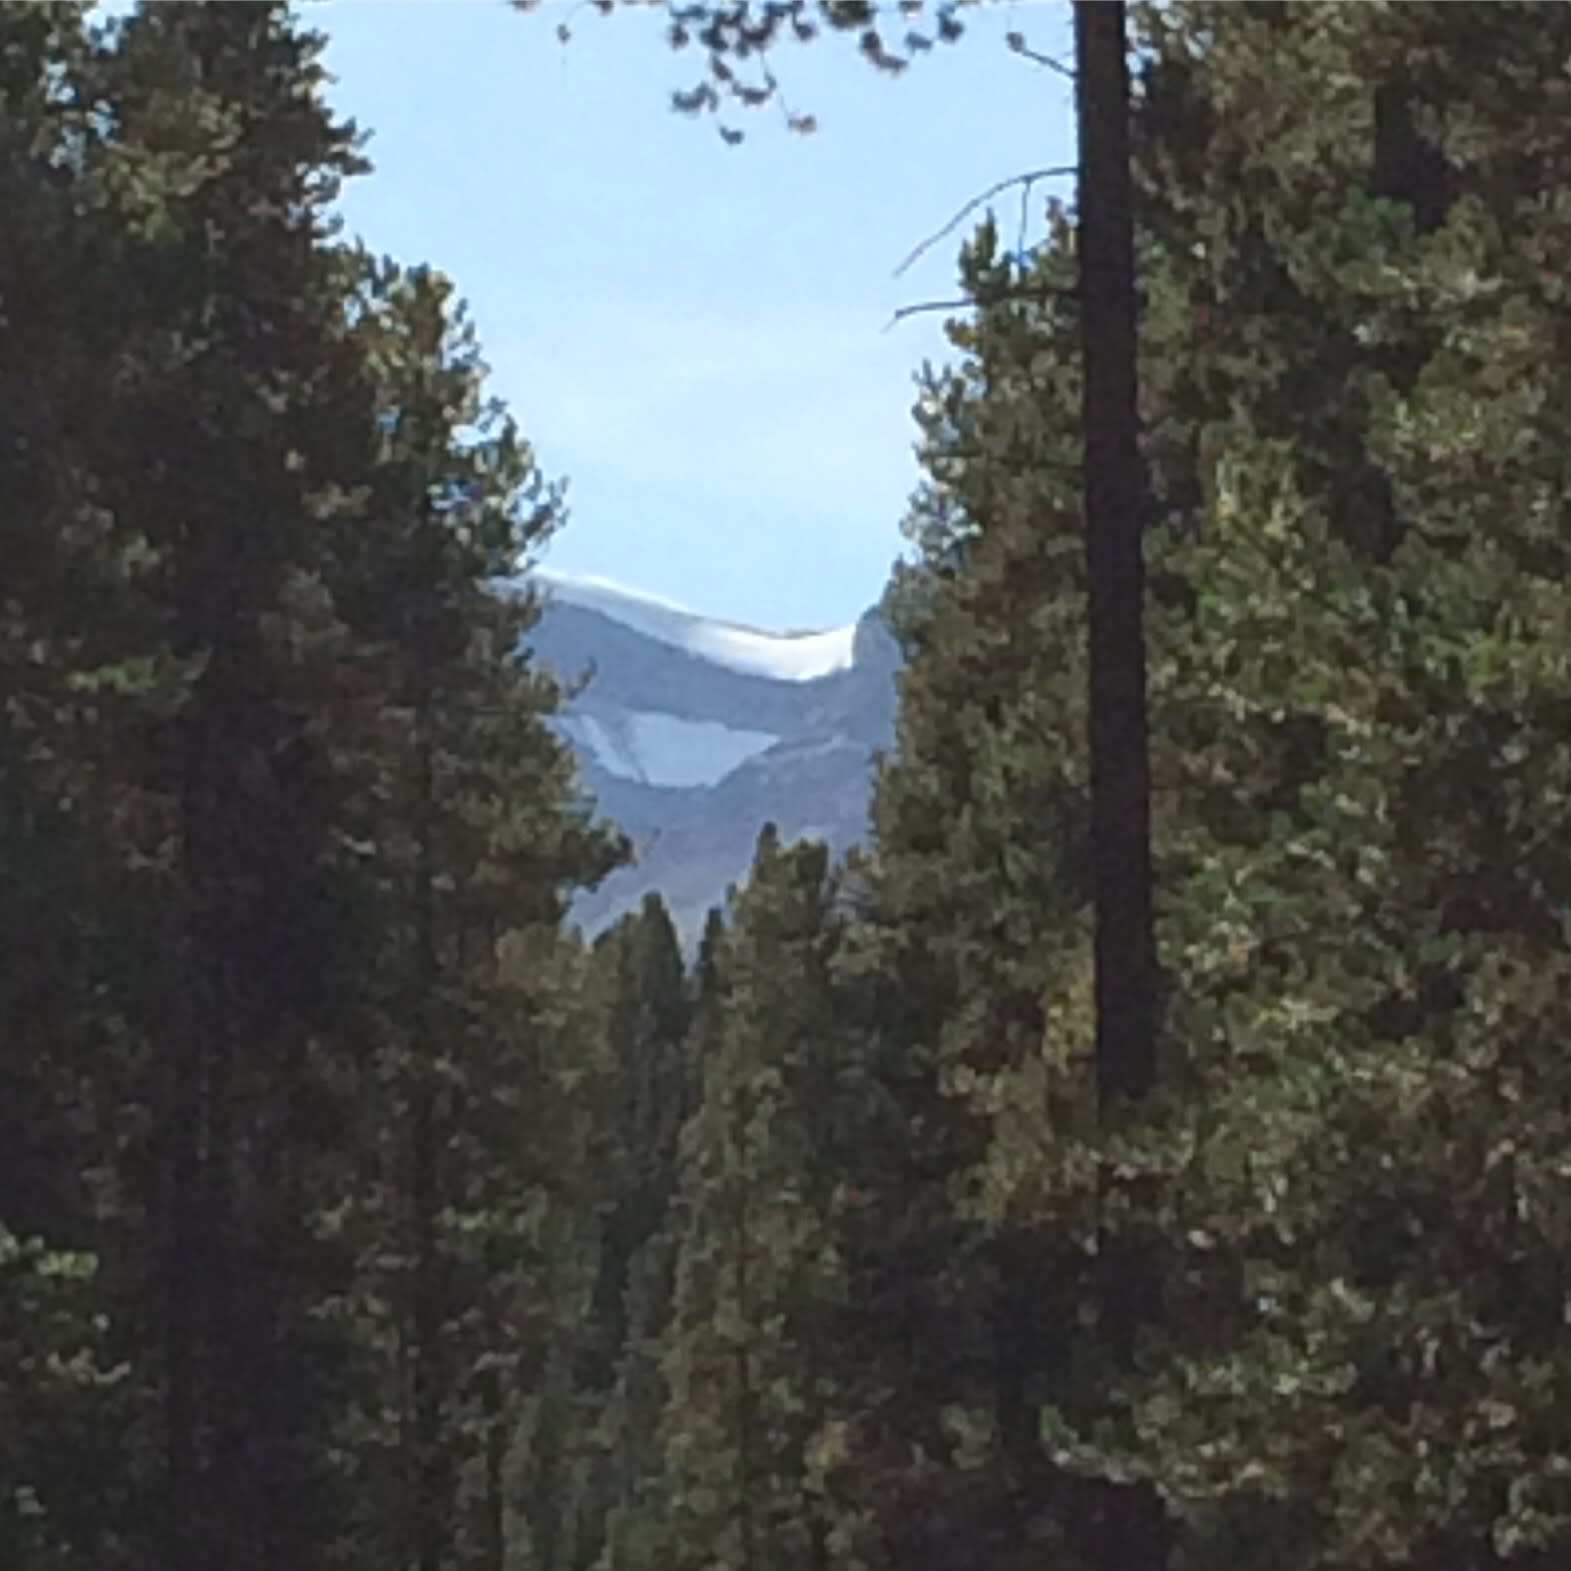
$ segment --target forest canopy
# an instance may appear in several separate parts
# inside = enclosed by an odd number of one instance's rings
[[[348,244],[330,218],[337,188],[363,171],[355,132],[330,107],[310,19],[275,3],[147,5],[108,25],[77,4],[0,3],[0,937],[0,1565],[24,1571],[1147,1571],[1552,1571],[1571,1557],[1571,933],[1571,474],[1571,10],[1550,3],[1170,4],[1135,11],[1128,130],[1141,512],[1154,950],[1149,1084],[1114,1098],[1099,1071],[1098,892],[1087,516],[1086,204],[1051,206],[1045,243],[1021,256],[986,221],[964,242],[950,362],[926,375],[917,408],[923,475],[904,526],[916,550],[885,605],[906,650],[897,744],[879,768],[867,845],[843,865],[762,825],[754,865],[686,955],[659,898],[591,937],[570,908],[628,849],[589,804],[551,721],[560,690],[526,655],[531,601],[501,592],[561,522],[561,491],[485,384],[483,355],[451,281]]]

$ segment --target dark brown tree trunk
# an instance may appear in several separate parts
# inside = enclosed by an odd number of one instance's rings
[[[1149,773],[1143,618],[1144,580],[1142,538],[1147,502],[1138,436],[1137,326],[1124,9],[1123,0],[1079,0],[1075,7],[1080,140],[1079,281],[1083,341],[1084,499],[1089,594],[1091,823],[1094,875],[1098,1085],[1104,1102],[1142,1096],[1152,1084],[1155,1056],[1156,977],[1149,826]]]
[[[1079,145],[1079,289],[1083,351],[1084,502],[1089,602],[1089,722],[1098,1100],[1104,1118],[1149,1092],[1155,1077],[1158,985],[1153,912],[1142,536],[1149,506],[1139,442],[1138,339],[1125,5],[1122,0],[1076,0],[1075,27]],[[1105,1486],[1092,1514],[1089,1562],[1106,1571],[1159,1571],[1167,1562],[1167,1531],[1161,1501],[1148,1486]],[[1117,1357],[1129,1360],[1137,1327],[1155,1313],[1159,1282],[1154,1261],[1137,1236],[1124,1229],[1101,1237],[1098,1278],[1099,1319]]]

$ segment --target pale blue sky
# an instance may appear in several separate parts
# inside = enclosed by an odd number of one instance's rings
[[[334,105],[372,131],[373,172],[346,194],[347,225],[379,251],[443,268],[470,302],[494,377],[550,474],[568,478],[571,519],[546,556],[554,569],[603,575],[712,613],[777,628],[820,626],[852,618],[875,598],[902,543],[897,528],[914,479],[911,377],[924,358],[944,355],[939,315],[885,327],[897,306],[953,295],[957,233],[898,281],[891,274],[906,252],[993,181],[1073,159],[1071,84],[1008,53],[1003,35],[1014,27],[1045,53],[1068,52],[1067,3],[1000,3],[972,15],[969,37],[890,81],[875,74],[842,37],[783,52],[774,64],[791,101],[821,122],[814,137],[787,134],[776,111],[749,114],[747,142],[727,148],[711,123],[671,113],[668,92],[693,82],[701,60],[667,50],[658,13],[620,10],[610,17],[554,0],[523,16],[496,0],[329,0],[306,13],[329,36]],[[999,201],[1013,236],[1020,204],[1012,193]],[[566,16],[575,36],[563,47],[554,32]]]

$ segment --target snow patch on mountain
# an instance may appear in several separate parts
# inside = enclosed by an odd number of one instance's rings
[[[645,785],[684,788],[715,785],[748,760],[775,745],[780,739],[776,733],[733,728],[717,721],[689,719],[666,713],[635,712],[617,717],[567,714],[558,722],[568,738],[611,775]]]
[[[554,600],[595,612],[660,642],[736,672],[776,681],[807,682],[850,669],[854,662],[856,623],[818,632],[775,633],[708,618],[659,597],[628,589],[607,579],[536,569],[529,577],[547,604]]]

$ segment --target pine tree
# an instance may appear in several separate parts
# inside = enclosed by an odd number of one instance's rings
[[[1552,531],[1560,453],[1542,361],[1525,350],[1558,334],[1561,308],[1538,263],[1559,224],[1544,193],[1562,156],[1552,114],[1524,135],[1519,117],[1567,46],[1536,9],[1420,6],[1274,14],[1186,13],[1159,40],[1151,100],[1157,154],[1185,183],[1155,187],[1154,227],[1168,277],[1172,412],[1193,434],[1163,453],[1179,495],[1187,467],[1197,536],[1174,560],[1192,595],[1174,618],[1166,775],[1173,802],[1174,927],[1193,1077],[1187,1175],[1175,1198],[1196,1239],[1170,1319],[1180,1358],[1144,1403],[1143,1433],[1166,1441],[1165,1484],[1201,1548],[1238,1564],[1550,1564],[1564,1546],[1556,1422],[1524,1392],[1555,1389],[1560,1376],[1542,1338],[1558,1297],[1553,1213],[1524,1198],[1529,1149],[1559,1122],[1556,1076],[1533,1046],[1558,1018],[1560,848],[1553,821],[1516,794],[1531,776],[1553,803],[1563,747],[1543,718],[1558,708],[1560,677],[1531,651],[1559,625]],[[1256,193],[1246,210],[1218,199],[1222,184]],[[1203,51],[1180,33],[1206,26]]]
[[[1138,348],[1139,330],[1126,26],[1123,4],[1082,2],[1075,7],[1076,71],[1080,153],[1077,259],[1083,378],[1082,434],[1087,568],[1089,777],[1098,1107],[1103,1122],[1127,1116],[1154,1087],[1160,1026],[1150,824],[1150,752],[1144,623],[1145,581],[1143,536],[1152,511],[1140,448]],[[1160,1268],[1135,1229],[1099,1226],[1097,1314],[1123,1363],[1131,1362],[1140,1326],[1159,1319]],[[1103,1502],[1092,1559],[1106,1571],[1158,1571],[1168,1560],[1161,1503],[1143,1483],[1116,1490]],[[1037,1290],[1028,1276],[1005,1291],[1025,1303]],[[1114,1171],[1104,1166],[1102,1211],[1114,1200],[1105,1188]]]
[[[575,1357],[575,1383],[584,1403],[589,1472],[576,1541],[578,1564],[619,1563],[628,1554],[619,1533],[655,1463],[654,1442],[663,1398],[655,1347],[669,1311],[672,1247],[665,1228],[676,1183],[679,1135],[694,1101],[694,1079],[689,1058],[689,988],[675,929],[660,897],[653,895],[596,943],[595,959],[601,1039],[595,1167],[601,1183],[594,1216],[598,1260],[590,1311]]]
[[[316,44],[279,5],[153,7],[92,33],[76,6],[0,8],[0,185],[19,224],[0,245],[0,449],[15,544],[0,621],[0,829],[9,858],[0,911],[10,961],[0,978],[7,1036],[0,1054],[0,1328],[20,1358],[1,1380],[0,1521],[7,1550],[37,1566],[382,1566],[413,1545],[417,1562],[499,1567],[506,1551],[508,1451],[526,1405],[552,1241],[538,1237],[552,1170],[580,1159],[554,1138],[583,1038],[562,1024],[578,951],[556,935],[571,888],[609,868],[619,848],[577,803],[569,755],[546,727],[556,688],[517,657],[532,608],[506,583],[555,518],[555,499],[510,423],[483,401],[474,339],[436,277],[377,268],[332,239],[326,213],[340,177],[358,168],[353,135],[322,106]],[[421,1377],[400,1385],[398,1329]]]
[[[664,1473],[654,1497],[664,1564],[750,1568],[827,1563],[835,1521],[815,1476],[814,1449],[833,1423],[835,1397],[829,1333],[843,1288],[834,1235],[835,1210],[843,1201],[835,1158],[846,1115],[830,965],[838,927],[824,846],[811,842],[785,849],[766,826],[750,880],[737,895],[731,927],[710,961],[719,1009],[715,1046],[704,1062],[702,1099],[684,1140],[675,1297],[662,1360],[670,1392],[662,1434]]]
[[[962,357],[953,372],[927,381],[920,407],[927,475],[910,523],[925,560],[896,587],[893,611],[908,652],[896,753],[877,781],[874,854],[861,874],[863,918],[850,945],[866,998],[870,1096],[889,1111],[873,1121],[882,1172],[869,1175],[871,1225],[853,1259],[865,1311],[857,1342],[878,1378],[867,1385],[849,1460],[888,1564],[1029,1564],[1047,1541],[1061,1557],[1090,1531],[1095,1494],[1053,1465],[1038,1440],[1043,1404],[1079,1405],[1095,1387],[1101,1360],[1091,1292],[1097,1205],[1092,1044],[1079,1033],[1091,1018],[1085,560],[1080,498],[1081,372],[1073,236],[1064,214],[1054,212],[1050,244],[1027,271],[997,259],[990,227],[968,249],[962,268],[979,313],[952,330]]]
[[[83,370],[96,347],[91,323],[66,333],[70,298],[93,279],[77,233],[102,150],[84,131],[77,98],[92,73],[92,49],[78,9],[11,5],[0,9],[5,68],[0,126],[0,183],[14,223],[0,254],[0,415],[6,431],[0,481],[8,517],[6,591],[0,622],[0,828],[7,872],[0,895],[0,930],[7,959],[0,981],[0,1218],[27,1237],[40,1233],[80,1248],[83,1199],[73,1174],[81,1165],[69,1089],[81,1065],[96,869],[115,863],[105,742],[111,725],[133,711],[128,670],[111,668],[70,588],[74,579],[85,598],[101,598],[126,566],[126,548],[93,505],[91,444],[72,439],[73,413],[92,396]]]
[[[1530,651],[1560,626],[1546,571],[1559,449],[1540,413],[1556,403],[1516,354],[1556,333],[1557,300],[1534,261],[1557,223],[1533,192],[1556,157],[1545,125],[1525,159],[1506,126],[1559,46],[1528,48],[1525,14],[1498,12],[1499,71],[1477,72],[1482,14],[1463,7],[1196,8],[1160,15],[1139,128],[1147,230],[1148,446],[1168,529],[1154,537],[1155,696],[1165,948],[1174,979],[1173,1081],[1140,1127],[1090,1132],[1082,1099],[1092,1037],[1074,834],[1023,901],[1013,861],[1052,803],[1072,826],[1077,765],[1030,741],[1074,739],[1072,621],[1018,610],[1046,492],[1076,419],[1057,252],[1014,288],[971,263],[980,321],[959,334],[973,358],[929,397],[931,487],[921,502],[930,571],[905,590],[913,648],[897,763],[881,784],[869,934],[889,992],[923,987],[920,1006],[884,1016],[917,1050],[884,1059],[917,1135],[949,1133],[927,1193],[930,1234],[968,1237],[956,1357],[926,1403],[968,1406],[986,1459],[993,1433],[1014,1497],[981,1502],[1005,1535],[990,1564],[1035,1534],[1076,1538],[1077,1480],[1155,1480],[1186,1564],[1483,1566],[1557,1553],[1556,1420],[1524,1392],[1559,1389],[1540,1314],[1557,1299],[1555,1215],[1523,1188],[1526,1146],[1557,1126],[1555,1078],[1529,1045],[1558,1019],[1558,967],[1545,898],[1560,880],[1554,832],[1523,810],[1520,779],[1558,780],[1559,745],[1536,717],[1554,709],[1557,678]],[[1143,1331],[1132,1370],[1096,1325],[1075,1238],[1089,1239],[1090,1174],[1110,1161],[1139,1181],[1140,1204],[1112,1219],[1144,1239],[1164,1277],[1165,1312]],[[987,1262],[1008,1282],[1022,1247],[1045,1269],[1033,1316],[987,1309]],[[930,1482],[927,1543],[960,1521],[979,1539],[975,1498]],[[977,657],[1009,630],[1028,655],[1013,668]],[[1401,80],[1409,130],[1391,130],[1391,80]],[[1044,1470],[1008,1434],[1042,1432]],[[882,1510],[897,1520],[911,1496],[893,1489]]]
[[[168,910],[166,780],[149,762],[149,739],[189,697],[199,661],[180,659],[161,607],[169,569],[166,496],[148,474],[151,454],[126,437],[147,412],[151,386],[169,387],[176,314],[192,297],[153,283],[174,157],[134,140],[135,66],[122,40],[88,35],[80,7],[6,7],[5,176],[12,227],[3,261],[7,499],[12,526],[6,628],[6,835],[42,854],[47,880],[7,882],[6,1058],[27,1076],[28,1092],[6,1107],[28,1125],[7,1151],[39,1156],[34,1169],[6,1175],[6,1208],[25,1228],[45,1224],[53,1244],[100,1253],[98,1313],[112,1315],[106,1357],[133,1362],[136,1378],[119,1386],[132,1404],[102,1411],[100,1421],[126,1437],[113,1466],[103,1468],[98,1506],[56,1515],[87,1564],[107,1565],[144,1550],[148,1467],[141,1401],[152,1373],[138,1292],[146,1276],[149,1212],[142,1164],[154,1015],[166,1031],[169,1017],[154,1000],[164,968],[162,911]]]
[[[600,943],[610,996],[605,1065],[607,1106],[601,1163],[606,1181],[600,1276],[596,1291],[596,1327],[605,1334],[598,1367],[586,1371],[592,1384],[605,1384],[626,1337],[626,1295],[635,1259],[663,1225],[676,1179],[677,1141],[694,1096],[687,1055],[688,1003],[686,979],[676,934],[662,900],[651,894],[635,916],[627,918]]]
[[[674,1313],[682,1211],[677,1207],[684,1131],[700,1105],[704,1068],[717,1054],[724,1013],[721,953],[727,931],[719,908],[710,909],[684,991],[686,1026],[678,1058],[667,1057],[663,1085],[679,1093],[679,1105],[669,1127],[676,1140],[662,1146],[658,1173],[665,1190],[661,1221],[632,1262],[625,1299],[625,1335],[615,1388],[599,1422],[608,1459],[603,1545],[597,1563],[608,1571],[650,1571],[666,1562],[672,1529],[664,1448],[665,1423],[672,1392],[663,1355]],[[642,1008],[651,1024],[658,1018],[675,1020],[676,1009],[664,932],[670,919],[646,907],[639,926],[655,921],[650,969],[630,968],[619,973],[638,990],[652,981],[655,1000],[669,1000],[665,1010]]]
[[[302,1194],[313,1141],[311,1048],[330,1006],[335,917],[324,873],[334,790],[306,686],[323,563],[321,489],[341,477],[342,426],[331,390],[342,333],[344,270],[324,241],[325,211],[339,178],[356,167],[352,134],[321,107],[314,46],[276,5],[145,9],[126,23],[107,92],[117,126],[117,167],[133,237],[117,287],[142,329],[124,365],[126,399],[108,500],[160,553],[158,596],[168,645],[199,673],[151,757],[152,783],[169,794],[176,852],[163,900],[170,963],[147,1030],[158,1045],[156,1134],[162,1257],[153,1276],[164,1345],[166,1564],[310,1565],[326,1507],[315,1444],[322,1419],[321,1351],[306,1318],[314,1262]]]
[[[366,783],[356,822],[366,848],[363,895],[387,935],[367,959],[375,981],[364,1026],[374,1038],[359,1246],[394,1264],[363,1301],[382,1363],[368,1390],[364,1434],[389,1468],[372,1494],[395,1505],[386,1524],[418,1565],[497,1563],[505,1533],[504,1463],[519,1416],[521,1343],[541,1334],[534,1302],[543,1268],[528,1236],[550,1168],[531,1150],[552,1117],[535,1024],[555,996],[549,979],[528,976],[521,955],[562,963],[548,938],[564,916],[567,890],[612,866],[618,846],[573,805],[569,756],[544,725],[556,688],[517,653],[532,608],[506,585],[555,520],[555,501],[510,420],[482,397],[483,368],[471,328],[436,274],[383,267],[370,271],[354,330],[374,392],[377,450],[368,474],[364,526],[337,602],[362,649],[370,690],[391,696],[358,731],[361,756],[348,764]]]

